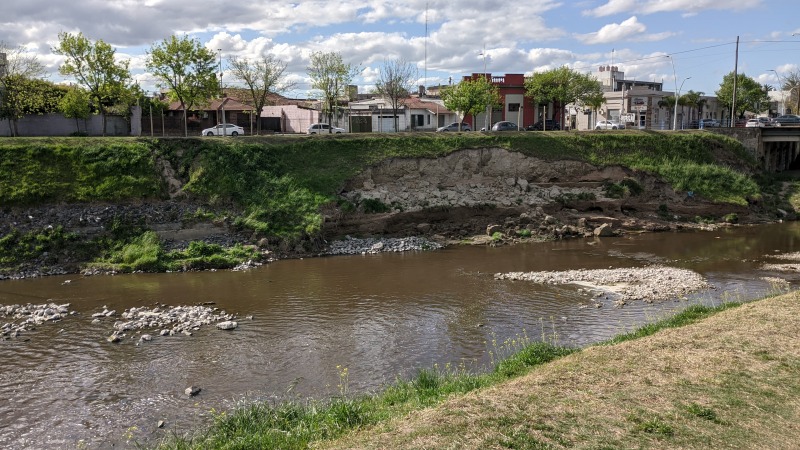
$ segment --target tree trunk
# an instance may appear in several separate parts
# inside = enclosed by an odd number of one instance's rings
[[[188,122],[187,111],[185,106],[184,104],[183,110],[184,134],[185,137],[188,137]]]

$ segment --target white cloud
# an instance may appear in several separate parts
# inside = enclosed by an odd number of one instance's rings
[[[636,16],[633,16],[628,19],[618,24],[614,23],[603,26],[599,31],[592,33],[574,36],[579,40],[588,44],[600,44],[620,42],[624,42],[624,39],[630,36],[643,34],[647,29],[645,25],[639,22]]]
[[[684,16],[697,14],[707,10],[743,10],[764,7],[762,0],[735,1],[731,2],[716,0],[609,0],[607,3],[590,10],[585,10],[583,14],[598,17],[603,17],[618,14],[651,14],[669,12],[682,12]]]

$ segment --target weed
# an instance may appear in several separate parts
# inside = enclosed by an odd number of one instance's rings
[[[710,408],[704,407],[696,403],[691,403],[685,407],[687,412],[695,416],[712,422],[718,424],[722,423],[717,416],[716,412]]]
[[[377,199],[368,198],[361,201],[361,205],[364,212],[368,214],[377,213],[385,213],[391,211],[391,207],[388,205]]]
[[[532,235],[532,231],[526,228],[525,229],[521,229],[516,231],[517,235],[522,238],[530,238]]]

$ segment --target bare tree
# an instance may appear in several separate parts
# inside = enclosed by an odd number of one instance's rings
[[[5,56],[4,60],[0,60],[0,119],[8,119],[11,136],[18,136],[17,120],[22,117],[22,103],[26,94],[26,81],[41,77],[45,74],[44,66],[35,55],[28,53],[24,47],[9,48],[4,42],[0,41],[0,53]]]
[[[340,53],[336,52],[314,52],[311,56],[310,66],[307,68],[308,74],[312,81],[311,87],[321,92],[323,103],[323,110],[328,117],[328,123],[332,122],[333,113],[340,99],[347,96],[347,88],[360,70],[360,67],[344,63]],[[331,128],[328,132],[332,132]]]
[[[252,60],[245,58],[230,57],[228,60],[233,76],[246,85],[251,100],[258,117],[268,100],[268,94],[278,94],[293,88],[295,84],[284,79],[286,64],[270,55],[264,55],[260,59]],[[257,120],[256,130],[259,135],[261,131],[261,121]]]
[[[378,95],[388,100],[394,112],[394,127],[396,133],[398,130],[398,122],[397,111],[405,104],[405,100],[410,97],[410,92],[414,89],[418,76],[418,71],[415,65],[403,60],[385,60],[383,65],[380,70],[379,78],[376,84],[375,90]]]

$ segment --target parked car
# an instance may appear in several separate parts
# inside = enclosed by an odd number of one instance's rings
[[[243,127],[234,124],[227,123],[223,124],[219,124],[214,127],[205,129],[202,130],[201,134],[207,136],[234,136],[243,135],[244,131]]]
[[[715,119],[702,119],[700,120],[694,120],[690,122],[689,127],[693,129],[704,128],[720,127],[720,122]]]
[[[491,131],[517,131],[519,128],[517,124],[512,122],[506,121],[497,122],[492,126]]]
[[[329,124],[323,123],[317,123],[311,125],[307,130],[307,134],[340,134],[346,131],[342,128],[334,127]]]
[[[626,127],[622,124],[609,120],[601,120],[596,123],[594,130],[612,129],[611,130],[623,129]]]
[[[800,116],[796,115],[788,114],[790,115],[782,115],[775,118],[774,122],[783,126],[795,126],[800,125]]]
[[[458,123],[460,122],[454,122],[450,124],[442,127],[440,127],[436,130],[437,132],[462,131],[470,131],[472,130],[470,125],[464,122]]]
[[[546,119],[543,124],[543,121],[538,121],[532,125],[526,127],[526,130],[531,131],[553,130],[560,130],[560,124],[552,119]]]
[[[772,121],[767,117],[759,117],[755,118],[751,118],[745,123],[745,127],[769,127],[773,126]]]

